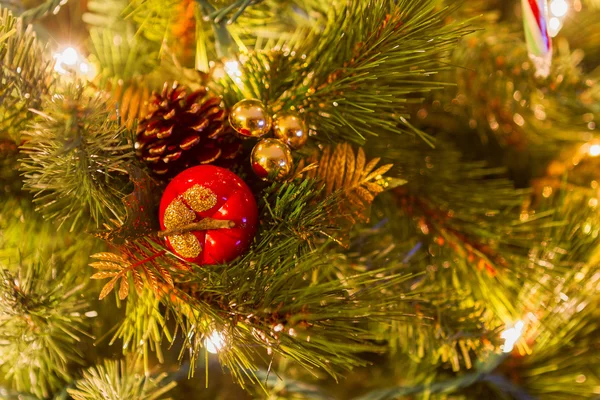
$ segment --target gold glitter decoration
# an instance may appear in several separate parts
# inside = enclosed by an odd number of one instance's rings
[[[196,215],[193,210],[187,207],[180,198],[176,198],[168,205],[165,211],[163,220],[164,224],[167,229],[171,229],[187,225],[195,221]]]
[[[169,241],[172,247],[176,253],[182,257],[187,258],[195,258],[199,256],[202,250],[201,243],[195,235],[191,233],[185,233],[185,234],[169,236]]]
[[[308,138],[308,131],[305,123],[298,113],[292,112],[282,112],[274,116],[273,128],[274,136],[282,141],[292,148],[297,149],[301,148],[306,142]]]
[[[186,202],[194,211],[198,212],[202,212],[210,209],[214,207],[217,203],[217,197],[214,192],[209,189],[197,184],[196,184],[184,192],[183,197]]]
[[[187,190],[180,196],[174,199],[165,210],[163,222],[167,229],[173,229],[191,224],[197,219],[196,212],[200,212],[208,210],[214,207],[217,203],[217,197],[213,191],[200,185],[196,184]],[[202,245],[196,236],[191,233],[184,233],[175,235],[168,236],[169,242],[175,253],[182,257],[191,259],[196,258],[202,253]]]

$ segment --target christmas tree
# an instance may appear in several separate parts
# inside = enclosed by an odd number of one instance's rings
[[[191,0],[5,0],[0,3],[0,244],[0,397],[10,399],[363,399],[592,399],[600,397],[600,209],[600,141],[596,127],[600,112],[600,3],[596,0]]]

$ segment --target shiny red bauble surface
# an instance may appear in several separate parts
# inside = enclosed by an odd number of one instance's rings
[[[229,262],[245,252],[253,239],[257,228],[258,212],[256,202],[250,189],[237,175],[226,169],[210,165],[202,165],[187,169],[173,178],[164,191],[160,202],[159,217],[162,230],[178,229],[208,218],[233,222],[234,228],[219,228],[186,232],[166,237],[167,246],[178,256],[187,261],[205,265]]]

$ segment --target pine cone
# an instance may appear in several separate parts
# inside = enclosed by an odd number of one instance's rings
[[[193,165],[212,163],[220,159],[233,159],[241,149],[241,144],[226,124],[225,111],[220,105],[222,100],[209,94],[204,88],[188,94],[188,88],[175,82],[171,86],[166,82],[161,94],[153,93],[148,102],[148,113],[140,122],[137,129],[135,147],[137,156],[146,162],[157,175],[172,176]]]

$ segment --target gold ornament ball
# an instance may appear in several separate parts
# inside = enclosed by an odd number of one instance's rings
[[[254,99],[245,99],[235,104],[229,116],[229,121],[232,128],[241,135],[245,137],[250,137],[257,138],[266,134],[270,131],[272,124],[272,117],[267,107],[260,100]]]
[[[273,171],[278,171],[275,179],[278,180],[283,178],[289,174],[292,168],[293,161],[291,151],[289,147],[285,143],[280,140],[271,138],[267,138],[259,141],[252,150],[251,157],[251,166],[256,175],[263,180],[267,181]]]
[[[274,132],[274,136],[281,140],[293,149],[299,149],[305,144],[308,138],[308,134],[304,120],[295,112],[284,112],[275,114],[273,124]]]

